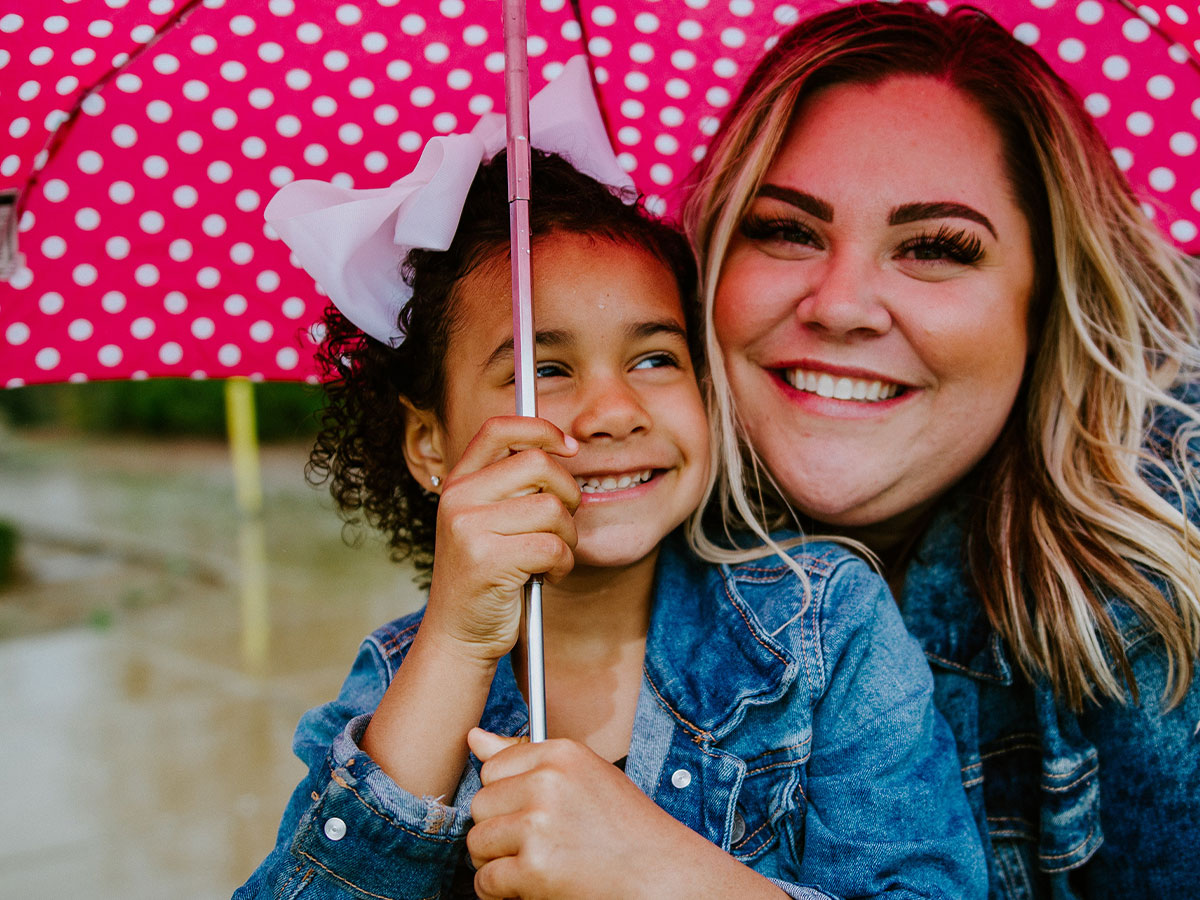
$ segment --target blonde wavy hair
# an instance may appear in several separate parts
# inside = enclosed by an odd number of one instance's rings
[[[1140,206],[1077,95],[1039,56],[979,10],[961,6],[942,16],[917,3],[871,3],[836,9],[795,26],[761,61],[728,112],[699,170],[683,218],[700,260],[711,382],[709,403],[720,446],[708,501],[726,519],[748,520],[760,538],[787,519],[785,498],[744,440],[711,320],[715,291],[728,246],[792,123],[792,113],[811,93],[833,84],[874,84],[894,75],[937,77],[975,99],[996,125],[1005,145],[1008,173],[1032,232],[1036,270],[1031,324],[1036,348],[1005,430],[979,468],[985,497],[968,528],[966,561],[990,619],[1029,677],[1044,677],[1073,709],[1102,697],[1137,701],[1137,688],[1108,596],[1118,596],[1163,643],[1169,668],[1163,702],[1178,704],[1192,682],[1200,640],[1200,539],[1187,511],[1200,501],[1200,471],[1195,460],[1200,412],[1179,393],[1200,374],[1197,304],[1200,282],[1196,266],[1165,240]],[[710,539],[697,521],[689,534],[699,553],[717,559],[731,551]],[[1167,436],[1155,435],[1155,416],[1170,412],[1183,424]],[[1147,440],[1158,436],[1160,452],[1146,452]],[[1165,500],[1150,480],[1170,486]]]

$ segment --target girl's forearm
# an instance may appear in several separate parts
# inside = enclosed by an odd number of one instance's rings
[[[644,887],[648,889],[638,896],[660,898],[671,897],[686,898],[701,896],[744,900],[781,900],[789,895],[778,886],[686,827],[680,825],[680,830],[674,832],[673,852],[667,847],[661,848],[666,852],[670,852],[675,864],[668,868],[660,865],[650,872]]]
[[[479,659],[455,650],[420,630],[363,735],[361,747],[399,787],[419,797],[434,797],[450,802],[458,785],[468,754],[466,733],[480,721],[496,667],[496,661]]]

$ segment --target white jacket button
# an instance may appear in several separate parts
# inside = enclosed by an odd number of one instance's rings
[[[685,769],[680,768],[674,771],[671,777],[671,782],[673,786],[679,789],[685,788],[691,783],[692,777],[691,773]]]
[[[335,817],[331,817],[324,823],[324,832],[327,838],[332,841],[339,841],[345,836],[347,829],[345,822],[341,818]]]

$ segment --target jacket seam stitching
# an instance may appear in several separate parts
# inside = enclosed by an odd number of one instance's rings
[[[745,613],[735,601],[733,592],[727,583],[724,588],[727,599],[742,619],[748,631],[754,640],[780,662],[787,666],[787,660],[760,638]]]
[[[409,625],[404,629],[389,636],[387,640],[383,641],[375,641],[385,656],[391,656],[393,651],[399,647],[401,641],[419,628],[420,623],[418,622]]]
[[[768,827],[770,821],[765,821],[757,827],[755,831],[743,837],[735,847],[738,848],[742,848],[756,835],[764,829]],[[736,848],[731,846],[731,850]]]
[[[299,852],[317,866],[327,872],[330,876],[354,889],[372,897],[379,898],[379,900],[398,900],[394,896],[375,893],[339,875],[327,866],[322,863],[306,851],[300,850]],[[421,899],[422,900],[436,900],[438,893]]]
[[[1095,831],[1094,824],[1080,843],[1070,850],[1061,854],[1044,854],[1039,852],[1039,860],[1061,860],[1076,855],[1090,842]],[[1047,867],[1046,871],[1050,873],[1064,871],[1073,867],[1084,860],[1080,860],[1073,863],[1053,868]]]
[[[948,667],[984,680],[990,681],[1001,684],[1005,683],[1004,678],[994,675],[982,672],[964,664],[958,663],[927,650],[925,652],[927,657],[936,661]]]
[[[710,741],[714,740],[711,733],[697,726],[682,716],[662,694],[657,687],[649,673],[644,671],[644,674],[647,682],[664,708],[681,723],[694,732],[695,736],[702,739]]]
[[[398,829],[417,838],[440,844],[453,844],[456,840],[452,838],[441,837],[414,829],[401,822],[396,821],[389,816],[376,809],[352,786],[331,769],[331,777],[333,781],[351,793],[366,810]]]
[[[1081,782],[1091,778],[1098,770],[1098,764],[1094,764],[1090,769],[1067,784],[1057,786],[1045,783],[1047,780],[1059,777],[1069,777],[1075,773],[1070,773],[1066,776],[1059,776],[1047,775],[1043,777],[1041,788],[1044,790],[1054,792],[1062,792],[1070,790]]]
[[[782,760],[777,762],[768,764],[754,769],[747,770],[746,775],[748,776],[772,769],[789,766],[795,766],[800,764],[800,760]]]

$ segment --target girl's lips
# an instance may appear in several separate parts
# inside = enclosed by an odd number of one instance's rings
[[[576,475],[575,479],[583,493],[605,493],[625,489],[648,481],[655,470],[648,468],[640,470],[609,474],[583,475]]]
[[[665,471],[661,469],[644,469],[604,475],[575,476],[576,481],[580,486],[583,504],[616,500],[632,499],[650,491]]]

